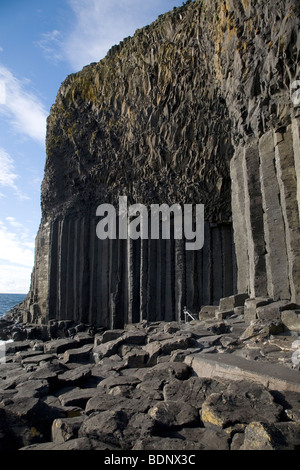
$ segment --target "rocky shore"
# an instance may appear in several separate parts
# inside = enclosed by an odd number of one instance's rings
[[[0,320],[0,340],[14,340],[3,345],[0,367],[0,450],[247,450],[292,450],[300,448],[300,394],[298,309],[288,301],[273,302],[269,299],[249,299],[240,295],[221,300],[219,306],[203,307],[196,320],[177,322],[145,322],[127,325],[123,329],[111,330],[65,321],[52,321],[44,326],[24,323],[17,309]],[[209,356],[225,362],[228,358],[252,365],[259,365],[262,371],[274,364],[281,373],[294,374],[294,382],[276,389],[248,376],[241,370],[236,378],[229,372],[221,377],[217,369],[209,377],[198,373],[192,361],[206,361]],[[287,325],[293,318],[293,330],[289,329]]]

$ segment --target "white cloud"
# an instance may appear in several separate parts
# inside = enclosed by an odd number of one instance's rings
[[[30,286],[30,281],[32,269],[28,267],[16,266],[0,262],[0,293],[28,293]]]
[[[14,168],[15,168],[13,159],[11,157],[4,149],[0,148],[0,187],[4,187],[12,189],[17,197],[21,200],[29,200],[30,198],[24,193],[20,190],[16,184],[16,180],[20,177],[15,172]],[[0,193],[0,198],[5,197],[6,194]]]
[[[11,263],[20,266],[32,268],[34,263],[34,242],[28,233],[28,231],[12,217],[6,219],[15,230],[13,231],[7,227],[4,223],[0,221],[0,261],[10,262]]]
[[[17,132],[27,136],[44,145],[46,132],[46,123],[47,113],[41,101],[31,92],[27,88],[29,84],[18,79],[11,73],[9,69],[0,64],[0,83],[2,83],[1,88],[5,90],[5,95],[2,94],[2,102],[0,105],[0,113],[5,116]]]
[[[39,46],[42,50],[45,56],[48,60],[56,65],[61,61],[65,59],[61,50],[62,46],[62,33],[55,29],[55,30],[42,34],[42,39],[34,44]]]
[[[34,240],[32,235],[30,235],[28,229],[25,227],[13,217],[6,217],[6,223],[0,220],[0,292],[5,293],[27,293],[30,287],[30,282],[34,261]],[[10,227],[6,226],[8,222]]]
[[[69,5],[74,16],[75,20],[69,31],[59,31],[56,29],[44,34],[38,44],[43,50],[46,57],[56,63],[61,60],[65,60],[69,62],[74,71],[78,71],[84,66],[92,62],[96,62],[105,57],[108,51],[113,45],[117,44],[125,38],[134,34],[137,28],[141,28],[147,24],[155,20],[159,14],[170,9],[174,6],[172,1],[166,0],[153,0],[150,2],[143,2],[139,0],[68,0]],[[72,21],[72,15],[70,15],[70,21]]]
[[[4,149],[0,148],[0,185],[2,186],[9,187],[16,190],[17,188],[15,182],[15,181],[18,177],[18,176],[14,171],[14,163],[11,157],[10,156]]]

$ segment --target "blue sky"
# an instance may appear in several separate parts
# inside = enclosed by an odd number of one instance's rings
[[[111,46],[118,43],[125,37],[133,35],[135,30],[149,24],[156,19],[158,15],[182,5],[182,1],[170,0],[154,0],[147,2],[143,0],[1,0],[0,5],[0,293],[25,293],[29,290],[31,273],[34,261],[34,244],[41,217],[40,204],[40,187],[44,172],[46,119],[54,102],[60,85],[67,75],[77,71],[91,62],[97,61],[104,57]]]

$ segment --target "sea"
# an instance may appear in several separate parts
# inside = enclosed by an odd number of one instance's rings
[[[9,310],[17,305],[25,299],[26,295],[27,294],[0,294],[0,317],[4,314],[8,312]]]

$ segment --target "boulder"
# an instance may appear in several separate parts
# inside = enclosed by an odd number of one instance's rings
[[[217,312],[219,308],[218,306],[212,306],[208,305],[210,306],[203,306],[200,311],[199,315],[199,319],[200,321],[203,320],[211,319],[215,318]]]
[[[57,444],[61,444],[65,442],[78,437],[78,432],[85,418],[84,416],[80,416],[72,418],[54,419],[51,430],[52,441]]]
[[[0,403],[0,409],[2,409],[5,414],[5,421],[10,432],[12,442],[16,449],[30,444],[42,442],[44,440],[50,437],[50,431],[52,420],[61,416],[61,412],[57,412],[55,417],[55,410],[50,408],[45,402],[38,398],[32,397],[24,397],[15,395],[7,404]]]
[[[125,367],[132,368],[142,368],[147,366],[148,365],[149,355],[145,350],[134,348],[124,356],[123,357],[124,361],[125,359],[124,365]]]
[[[194,426],[199,424],[199,414],[198,410],[188,403],[171,401],[164,401],[158,403],[153,407],[149,409],[148,414],[155,422],[157,427],[166,428],[175,428],[183,426]]]
[[[238,294],[234,295],[224,298],[220,299],[219,306],[219,312],[226,311],[232,311],[236,307],[244,306],[245,301],[249,298],[249,295],[245,293],[246,294]]]
[[[17,393],[17,397],[40,397],[45,396],[48,394],[49,390],[49,386],[47,381],[45,380],[28,380],[26,381],[21,383],[16,386]]]
[[[142,381],[138,378],[134,376],[129,376],[127,375],[125,376],[109,377],[101,381],[98,386],[99,389],[103,388],[108,390],[116,386],[125,386],[123,385],[135,386],[141,382]]]
[[[300,333],[300,310],[285,310],[281,312],[281,320],[284,326],[284,329],[288,331],[293,331],[299,333]]]
[[[64,363],[85,363],[90,362],[90,360],[93,348],[93,345],[89,344],[86,344],[82,346],[75,349],[69,349],[64,352],[63,359]]]
[[[245,320],[246,322],[250,322],[257,319],[257,313],[256,309],[263,306],[267,305],[272,302],[272,299],[268,298],[261,297],[259,298],[250,298],[245,300],[244,307],[244,314]]]
[[[124,344],[137,345],[144,345],[146,341],[147,335],[145,331],[141,331],[137,329],[136,330],[126,331],[123,335],[122,337]]]
[[[95,389],[93,388],[84,388],[82,389],[78,387],[76,387],[71,390],[66,392],[59,395],[58,396],[61,405],[65,406],[78,407],[84,409],[88,401],[95,393]]]
[[[63,373],[58,376],[58,385],[60,388],[72,386],[80,386],[84,384],[91,376],[91,367],[87,366],[80,366],[73,369],[71,369]]]
[[[114,330],[106,330],[101,336],[101,342],[99,336],[97,337],[99,341],[99,343],[97,344],[104,343],[114,341],[119,338],[124,334],[124,330],[120,329],[116,329]]]
[[[265,423],[270,423],[278,421],[283,410],[282,406],[274,402],[274,399],[270,392],[260,385],[252,384],[248,382],[231,383],[224,391],[212,394],[208,396],[202,405],[201,414],[201,419],[206,427],[215,427],[223,429],[234,425],[238,423],[243,424],[250,424],[258,415]]]
[[[78,436],[81,437],[86,437],[92,439],[96,439],[107,444],[113,445],[121,448],[123,437],[123,432],[129,421],[127,413],[123,411],[115,411],[109,410],[98,413],[86,418],[79,429]]]
[[[268,423],[267,422],[255,422],[251,422],[246,428],[244,442],[242,446],[242,450],[294,450],[299,449],[300,443],[300,421],[294,422]]]
[[[146,413],[153,403],[146,393],[141,393],[139,390],[138,398],[133,397],[119,396],[116,400],[116,397],[108,393],[103,389],[97,389],[97,393],[87,402],[85,410],[86,414],[89,415],[93,414],[95,412],[101,412],[110,410],[119,411],[126,411],[136,413]]]
[[[177,333],[175,332],[180,331],[181,327],[181,325],[177,322],[173,321],[165,324],[163,329],[165,333],[172,334]]]
[[[191,373],[191,368],[184,363],[172,362],[164,362],[156,365],[148,369],[141,369],[138,374],[138,378],[142,381],[146,381],[156,379],[161,379],[166,382],[173,378],[176,378],[180,380],[185,380],[189,378]]]
[[[173,351],[179,349],[186,349],[193,345],[192,338],[192,334],[190,333],[185,333],[181,335],[183,336],[172,337],[171,339],[167,339],[160,341],[161,348],[162,354],[167,355],[171,353]]]
[[[109,357],[117,353],[119,348],[124,341],[123,337],[119,337],[118,339],[113,340],[97,345],[93,350],[94,362],[98,363],[104,358]]]
[[[30,364],[35,365],[39,365],[41,362],[52,361],[52,360],[57,358],[57,356],[55,353],[41,354],[38,352],[37,351],[35,355],[31,355],[22,359],[21,363],[25,366]]]
[[[151,367],[157,364],[157,360],[160,355],[162,354],[162,349],[161,344],[159,341],[155,341],[149,343],[144,346],[143,345],[143,350],[148,354],[147,367]]]
[[[201,409],[203,403],[210,394],[223,391],[227,386],[226,382],[220,382],[212,379],[195,377],[191,377],[187,380],[183,381],[173,378],[169,383],[164,386],[163,392],[165,401],[170,401],[188,403],[197,409]]]
[[[78,342],[80,347],[85,345],[88,344],[94,344],[94,336],[84,331],[78,331],[74,337],[74,340]]]
[[[60,339],[52,340],[50,341],[45,343],[44,348],[45,353],[51,353],[60,354],[65,352],[66,350],[74,348],[79,347],[79,342],[74,339],[68,338],[58,338]]]
[[[258,319],[265,322],[267,321],[280,320],[281,318],[281,312],[287,310],[293,310],[298,307],[297,306],[296,304],[292,303],[288,300],[281,300],[279,301],[270,303],[264,306],[258,307],[256,308],[257,316]]]

